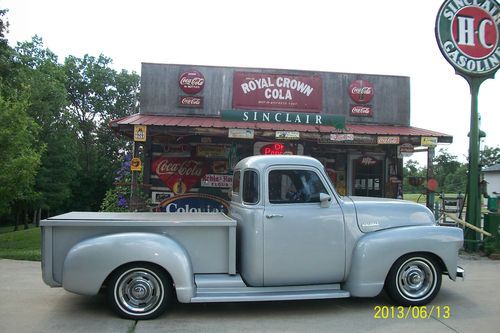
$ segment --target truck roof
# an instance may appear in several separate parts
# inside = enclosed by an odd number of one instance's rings
[[[279,165],[301,165],[312,166],[323,170],[323,165],[316,159],[309,156],[287,155],[259,155],[257,156],[251,156],[239,161],[235,167],[235,169],[253,168],[261,170],[264,170],[270,166]]]

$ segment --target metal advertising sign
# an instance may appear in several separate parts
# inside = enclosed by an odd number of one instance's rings
[[[160,203],[165,200],[173,196],[174,194],[171,192],[156,191],[152,191],[151,197],[152,203]]]
[[[179,96],[178,102],[178,106],[180,107],[193,108],[203,108],[203,97],[199,96]]]
[[[134,125],[134,141],[141,142],[145,142],[147,137],[147,126],[145,125]]]
[[[276,131],[275,136],[275,138],[279,139],[283,139],[294,140],[300,139],[300,132],[296,131]]]
[[[199,157],[206,157],[210,158],[227,157],[229,152],[228,146],[223,145],[209,144],[205,144],[203,145],[198,145],[196,148],[196,155]]]
[[[330,134],[330,140],[333,141],[337,142],[340,141],[354,141],[354,134]]]
[[[136,157],[135,157],[131,159],[130,170],[133,171],[141,171],[142,169],[142,164],[140,158]]]
[[[441,51],[446,60],[460,73],[469,76],[479,76],[492,74],[500,67],[500,10],[498,2],[494,0],[466,0],[462,1],[448,0],[443,3],[438,13],[436,21],[436,37]]]
[[[170,157],[161,156],[154,160],[151,166],[153,171],[161,180],[168,187],[176,194],[181,194],[186,192],[196,184],[208,171],[208,165],[200,160],[188,158]]]
[[[229,121],[256,122],[279,123],[284,123],[304,125],[315,125],[332,126],[338,129],[342,129],[345,128],[345,117],[340,115],[322,114],[301,113],[291,112],[274,112],[252,111],[248,111],[222,110],[220,114],[222,120]]]
[[[351,99],[357,103],[361,103],[362,104],[370,102],[374,95],[374,89],[373,84],[368,81],[364,80],[355,80],[350,84],[348,92]]]
[[[251,73],[245,72],[234,72],[233,83],[233,108],[240,109],[269,110],[285,110],[294,111],[321,112],[323,99],[322,90],[322,78],[318,76],[290,75],[286,74]]]
[[[210,174],[206,174],[201,180],[201,186],[206,187],[227,188],[232,187],[233,177],[232,175],[224,175]]]
[[[195,193],[190,193],[188,194],[178,195],[167,199],[161,202],[159,206],[155,208],[155,211],[161,212],[174,213],[205,212],[221,212],[228,213],[229,204],[224,200],[222,198],[207,194]]]
[[[423,146],[432,147],[437,146],[438,140],[438,138],[436,137],[421,137],[421,146]]]
[[[392,145],[399,144],[400,142],[400,138],[397,136],[378,136],[377,139],[377,144],[384,145]]]
[[[205,79],[202,73],[196,70],[191,70],[181,74],[179,78],[179,86],[183,92],[187,94],[191,94],[191,95],[199,93],[203,88],[205,83]]]
[[[413,145],[409,143],[405,143],[399,146],[398,147],[398,156],[403,157],[407,157],[411,156],[414,152],[415,150]]]
[[[173,157],[190,157],[191,155],[191,146],[187,144],[167,144],[163,145],[163,155]]]
[[[350,112],[351,116],[360,117],[372,117],[373,113],[373,111],[371,105],[351,105]]]
[[[252,129],[229,129],[228,132],[228,136],[229,138],[248,139],[253,139],[254,137],[254,130]]]

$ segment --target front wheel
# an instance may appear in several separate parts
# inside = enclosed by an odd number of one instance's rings
[[[168,306],[172,298],[173,293],[171,279],[164,271],[153,265],[145,263],[138,263],[124,266],[113,273],[111,276],[107,291],[108,300],[113,309],[123,318],[138,320],[155,318],[164,312]]]
[[[417,306],[424,305],[432,301],[439,291],[441,286],[442,276],[441,268],[437,263],[435,259],[425,254],[411,254],[399,258],[393,265],[390,270],[385,282],[385,288],[390,297],[398,304],[405,306]]]

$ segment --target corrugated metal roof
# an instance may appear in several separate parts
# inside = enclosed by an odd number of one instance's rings
[[[376,135],[421,136],[446,137],[451,137],[451,135],[410,126],[401,126],[369,124],[346,124],[346,129],[342,130],[338,130],[331,126],[302,125],[296,124],[249,122],[225,121],[219,118],[212,117],[180,116],[152,115],[135,114],[124,118],[114,120],[110,122],[110,128],[118,127],[121,125],[136,125],[193,127],[226,129],[231,128],[265,130],[275,130],[323,133],[346,133]]]

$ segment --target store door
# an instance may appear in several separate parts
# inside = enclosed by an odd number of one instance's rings
[[[356,196],[379,197],[383,196],[383,162],[371,156],[362,156],[362,157],[353,161],[353,195]]]

